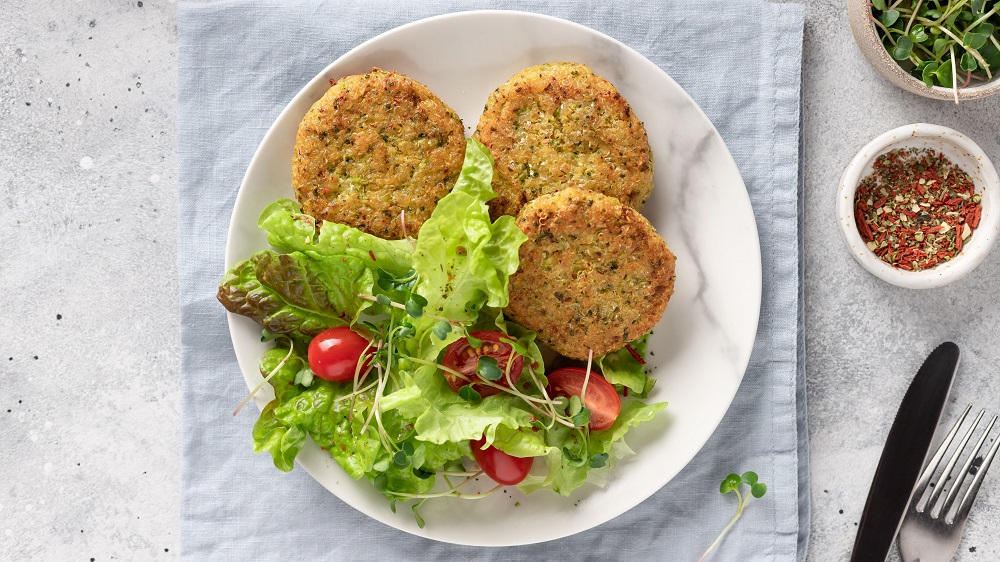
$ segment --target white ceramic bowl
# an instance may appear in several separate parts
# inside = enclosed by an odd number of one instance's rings
[[[904,288],[921,289],[944,286],[966,275],[982,262],[994,245],[1000,228],[1000,179],[991,161],[978,145],[962,133],[946,127],[923,123],[916,123],[887,131],[874,139],[861,149],[849,164],[841,178],[837,196],[837,215],[844,238],[853,257],[872,274],[887,282]],[[976,186],[976,192],[982,194],[982,217],[978,227],[956,257],[931,269],[915,272],[898,269],[884,262],[869,249],[859,233],[854,216],[854,198],[856,189],[861,180],[872,172],[875,159],[888,151],[906,147],[935,149],[940,152],[970,175]]]

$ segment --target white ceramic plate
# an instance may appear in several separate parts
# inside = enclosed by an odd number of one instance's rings
[[[626,45],[588,28],[564,20],[521,12],[479,11],[438,16],[402,26],[366,42],[336,60],[302,89],[282,112],[264,138],[250,164],[236,200],[226,251],[227,268],[267,246],[264,234],[256,228],[256,218],[265,205],[276,198],[293,196],[290,186],[290,164],[298,123],[311,105],[326,91],[330,79],[366,71],[374,65],[404,73],[425,84],[459,113],[470,135],[489,93],[515,73],[530,65],[552,61],[574,61],[587,64],[617,87],[646,126],[655,161],[655,189],[644,211],[677,256],[677,281],[674,295],[651,341],[650,365],[658,382],[651,400],[669,400],[669,408],[654,421],[634,430],[628,441],[638,454],[617,465],[606,488],[586,485],[567,499],[544,490],[527,496],[513,488],[478,502],[446,498],[428,501],[421,511],[428,525],[420,530],[406,507],[393,514],[367,481],[352,481],[327,454],[309,442],[298,461],[316,480],[349,505],[382,522],[415,535],[452,543],[498,546],[534,543],[581,532],[618,516],[659,490],[693,458],[719,424],[740,384],[755,338],[761,298],[761,267],[758,237],[749,197],[735,163],[714,127],[691,98],[664,72]],[[261,381],[256,362],[266,346],[259,341],[260,328],[244,317],[228,316],[236,355],[249,388]],[[274,396],[261,391],[257,406],[265,405]]]

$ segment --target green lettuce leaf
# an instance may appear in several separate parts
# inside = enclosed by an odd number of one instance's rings
[[[276,419],[274,415],[275,402],[270,402],[262,411],[253,428],[254,450],[256,454],[266,451],[271,454],[275,466],[286,473],[294,468],[294,459],[306,442],[306,433],[300,428],[287,425]]]
[[[614,424],[607,430],[590,432],[585,451],[581,432],[558,425],[545,433],[548,473],[544,476],[531,475],[518,486],[527,493],[548,487],[562,495],[568,495],[588,481],[598,484],[603,481],[618,455],[613,454],[619,451],[628,451],[623,440],[629,429],[652,418],[667,406],[666,402],[646,404],[638,400],[625,400]],[[609,455],[602,467],[593,467],[589,461],[596,455]]]
[[[632,356],[626,348],[605,355],[596,359],[597,364],[604,378],[610,383],[627,387],[635,397],[642,398],[648,396],[656,381],[648,376],[643,365]],[[639,356],[645,358],[647,353],[649,333],[629,344]]]
[[[425,366],[414,370],[410,383],[385,396],[379,403],[383,411],[396,410],[404,417],[415,416],[414,428],[417,439],[436,444],[465,441],[486,436],[488,443],[493,440],[498,427],[503,426],[513,430],[530,425],[532,414],[524,409],[516,397],[500,394],[488,397],[477,403],[467,402],[451,389],[437,369]]]
[[[406,240],[385,240],[346,225],[332,222],[323,222],[317,230],[317,219],[302,212],[299,203],[289,199],[280,199],[268,205],[259,216],[258,226],[268,233],[268,242],[274,247],[287,252],[301,252],[313,258],[335,262],[337,257],[355,260],[368,267],[383,269],[395,275],[401,275],[411,269],[412,243]]]
[[[491,187],[493,161],[489,152],[479,141],[468,139],[462,172],[453,190],[439,201],[432,215],[421,227],[413,256],[413,268],[419,276],[415,290],[429,302],[424,309],[433,315],[472,325],[485,305],[500,309],[508,304],[508,279],[518,268],[518,249],[526,238],[509,215],[501,217],[495,222],[491,222],[486,202],[496,196]],[[422,356],[429,358],[460,335],[452,331],[448,338],[431,340],[431,331],[437,320],[425,316],[416,324],[418,339],[423,345]]]
[[[304,444],[307,435],[317,444],[327,450],[352,478],[360,478],[370,471],[381,448],[374,425],[361,432],[365,417],[372,404],[363,396],[355,402],[354,416],[349,416],[351,399],[338,399],[350,391],[350,386],[315,378],[307,389],[293,383],[295,374],[309,364],[303,354],[294,352],[287,361],[288,348],[279,346],[264,353],[260,362],[260,370],[264,377],[276,370],[269,380],[275,392],[275,399],[265,407],[253,430],[255,452],[269,451],[276,467],[289,472],[294,466],[294,459]]]

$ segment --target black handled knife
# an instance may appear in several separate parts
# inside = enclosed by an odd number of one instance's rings
[[[890,431],[873,479],[871,487],[861,519],[851,558],[851,562],[884,562],[902,523],[903,516],[912,496],[914,487],[924,464],[936,429],[948,397],[959,361],[959,346],[949,341],[937,347],[926,359],[906,392]]]

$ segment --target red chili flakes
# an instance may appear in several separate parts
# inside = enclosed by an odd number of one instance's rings
[[[862,180],[855,193],[855,219],[858,230],[870,250],[887,263],[897,268],[909,271],[925,270],[952,259],[959,253],[979,224],[982,212],[981,195],[975,192],[975,186],[969,175],[939,152],[928,149],[895,149],[876,158],[872,173]]]

